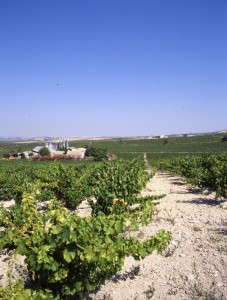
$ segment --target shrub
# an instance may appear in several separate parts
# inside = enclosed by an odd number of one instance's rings
[[[58,201],[52,200],[48,210],[41,214],[38,213],[34,197],[24,193],[22,204],[17,206],[14,210],[7,211],[2,208],[0,210],[2,224],[6,229],[1,240],[2,245],[12,243],[18,253],[26,256],[26,261],[34,288],[40,292],[50,290],[55,298],[54,299],[66,299],[70,296],[77,295],[83,296],[87,292],[94,290],[97,286],[115,274],[122,268],[126,256],[131,255],[137,260],[146,256],[156,249],[160,253],[166,246],[170,239],[170,234],[160,230],[157,234],[146,241],[140,242],[134,237],[126,239],[124,233],[130,222],[133,229],[142,221],[147,224],[151,219],[153,211],[153,207],[148,201],[128,219],[125,214],[107,216],[100,212],[96,218],[89,217],[85,218],[80,218],[74,213],[60,206]],[[39,298],[42,299],[51,299],[53,298]]]
[[[51,155],[50,154],[50,152],[48,148],[46,147],[42,147],[39,151],[39,153],[42,157],[47,156]]]

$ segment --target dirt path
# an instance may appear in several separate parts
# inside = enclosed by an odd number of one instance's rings
[[[148,153],[144,152],[144,161],[145,165],[148,165],[147,154]]]
[[[185,184],[177,177],[172,176],[167,173],[158,173],[150,181],[142,195],[159,194],[166,194],[165,198],[161,199],[153,222],[148,226],[140,229],[137,234],[138,238],[144,239],[152,234],[161,228],[171,231],[173,236],[172,241],[165,252],[161,256],[154,253],[142,260],[138,262],[131,257],[126,259],[123,270],[112,279],[106,282],[97,293],[92,295],[90,299],[114,299],[118,300],[133,299],[153,299],[157,300],[174,299],[227,299],[227,210],[222,208],[222,201],[215,200],[215,195],[206,191],[202,193],[200,189],[192,188]]]

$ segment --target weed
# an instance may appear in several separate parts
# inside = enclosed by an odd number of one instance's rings
[[[84,299],[88,299],[101,300],[99,299],[104,300],[113,300],[113,298],[110,294],[106,294],[102,296],[104,297],[100,298],[100,296],[94,296],[94,298],[89,298],[91,297],[86,298],[86,297],[82,299],[86,300]]]
[[[177,289],[172,287],[171,285],[171,288],[168,290],[167,294],[170,295],[176,295],[177,293]]]
[[[104,294],[103,300],[113,300],[112,296],[110,294],[106,294],[105,296]]]
[[[141,239],[145,236],[144,232],[141,230],[140,230],[137,235],[138,238]]]
[[[194,225],[193,225],[192,229],[195,231],[202,231],[201,227]]]
[[[227,219],[225,219],[221,218],[221,222],[220,222],[222,226],[227,226]]]
[[[177,279],[173,277],[169,277],[169,283],[170,287],[167,293],[169,295],[176,295],[180,289],[183,293],[188,295],[187,299],[192,300],[223,300],[225,299],[223,295],[215,285],[213,281],[209,286],[205,287],[202,281],[199,273],[196,267],[195,262],[192,267],[193,280],[194,281],[190,282],[184,280],[183,283],[177,282]]]
[[[166,257],[170,257],[174,254],[175,250],[176,249],[166,249],[168,250],[164,252],[164,256]]]
[[[204,223],[207,225],[211,225],[211,224],[210,220],[208,220]]]
[[[220,245],[218,248],[218,250],[219,252],[227,255],[227,241],[225,241],[224,245]]]
[[[201,299],[208,300],[223,300],[222,295],[218,295],[217,297],[218,292],[216,289],[214,282],[207,288],[204,287],[202,282],[201,281],[198,271],[197,271],[195,263],[193,265],[193,269],[192,271],[195,278],[194,284],[192,286],[190,292],[191,300],[197,300]]]
[[[167,211],[167,209],[164,209],[166,213],[166,215],[165,220],[170,222],[172,225],[175,225],[175,220],[177,216],[177,215],[173,217],[174,216],[171,216],[170,212],[171,212],[171,209],[169,213],[168,209]]]
[[[149,289],[146,291],[144,293],[146,297],[146,299],[151,299],[153,297],[155,289],[153,286],[149,286]]]

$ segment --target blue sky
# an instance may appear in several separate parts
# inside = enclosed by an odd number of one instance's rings
[[[120,136],[151,135],[192,132],[203,132],[227,129],[227,0],[73,0],[0,0],[0,103],[1,107],[0,128],[0,136]]]

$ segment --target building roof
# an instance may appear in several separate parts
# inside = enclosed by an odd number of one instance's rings
[[[32,149],[32,151],[38,153],[40,150],[41,148],[42,150],[43,146],[36,146],[36,147]]]

